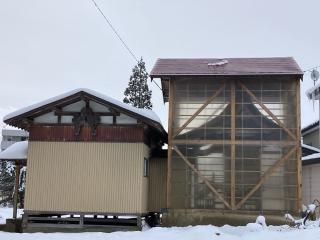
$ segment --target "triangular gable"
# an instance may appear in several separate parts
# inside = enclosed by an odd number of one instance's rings
[[[29,121],[48,123],[53,123],[58,121],[59,114],[56,113],[61,112],[61,123],[69,123],[73,118],[64,113],[70,112],[72,116],[72,112],[81,111],[86,105],[87,102],[91,110],[96,113],[101,113],[101,121],[106,124],[111,123],[112,114],[109,116],[105,116],[107,112],[116,113],[120,124],[130,124],[138,121],[146,124],[156,129],[165,135],[166,133],[159,118],[153,111],[145,109],[139,109],[89,89],[77,89],[60,95],[16,111],[4,117],[4,122],[7,124],[24,129],[28,130]]]

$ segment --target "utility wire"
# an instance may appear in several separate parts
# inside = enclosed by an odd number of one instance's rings
[[[162,92],[162,88],[153,80],[151,80],[151,82],[155,83],[155,84]]]
[[[133,52],[121,37],[119,33],[117,31],[113,26],[110,21],[106,16],[98,5],[95,0],[91,0],[94,5],[96,8],[100,13],[103,17],[109,26],[121,42],[122,44],[134,59],[137,62],[139,62],[138,58],[137,58]],[[162,92],[162,88],[154,81],[150,81],[154,83]]]
[[[315,66],[315,67],[302,71],[305,73],[307,72],[311,72],[311,71],[320,67],[320,65],[319,66]]]
[[[95,1],[96,0],[90,0],[92,1],[94,5],[101,14],[112,30],[116,35],[120,41],[121,41],[123,45],[134,59],[137,63],[139,61],[138,59],[133,52],[134,51],[131,51],[127,44],[126,44],[117,31],[113,26],[110,21],[105,15]]]

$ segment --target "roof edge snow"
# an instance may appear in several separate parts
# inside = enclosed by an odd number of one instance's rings
[[[62,94],[56,96],[48,99],[20,109],[4,116],[3,121],[7,123],[11,119],[18,117],[25,114],[31,113],[33,110],[44,107],[59,101],[63,99],[82,92],[100,99],[116,106],[124,110],[141,116],[142,117],[160,125],[162,129],[163,127],[161,121],[157,114],[151,110],[145,109],[140,109],[121,102],[117,100],[95,91],[90,89],[84,88],[78,88]]]

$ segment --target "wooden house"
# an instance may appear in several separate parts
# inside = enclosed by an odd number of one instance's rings
[[[301,132],[303,140],[302,149],[302,182],[303,186],[302,191],[302,198],[303,204],[307,205],[314,202],[315,199],[320,200],[320,187],[319,183],[320,177],[320,160],[319,137],[319,121],[316,121],[302,128]]]
[[[161,194],[154,188],[163,189],[165,185],[162,180],[166,173],[166,159],[155,153],[160,152],[162,146],[167,140],[167,135],[157,115],[150,110],[135,108],[88,89],[78,89],[22,109],[5,116],[4,123],[29,131],[29,139],[27,157],[27,173],[24,214],[24,227],[35,227],[42,224],[70,224],[76,226],[102,225],[110,222],[109,216],[116,218],[123,215],[135,216],[137,220],[151,212],[159,212],[161,208],[165,207],[165,202],[153,196]],[[159,171],[154,171],[154,165],[159,166]],[[63,214],[68,217],[62,218]]]
[[[202,222],[220,224],[214,220],[222,213],[238,214],[250,214],[267,213],[297,212],[301,205],[301,159],[300,106],[300,83],[303,73],[293,58],[229,58],[225,59],[158,59],[151,73],[151,78],[161,78],[164,101],[169,103],[168,154],[167,191],[168,224],[184,225]],[[226,223],[232,223],[230,219]]]

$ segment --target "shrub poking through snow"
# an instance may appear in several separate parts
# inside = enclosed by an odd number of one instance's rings
[[[265,217],[261,215],[259,215],[256,220],[256,223],[259,224],[264,227],[267,227]]]
[[[299,227],[297,228],[304,227],[305,227],[307,220],[315,221],[316,219],[316,209],[319,207],[320,203],[316,198],[313,203],[308,205],[308,207],[307,208],[304,204],[303,206],[302,204],[301,213],[302,218],[297,220],[294,219],[289,213],[285,214],[285,218],[287,222],[288,221],[293,224],[294,227]]]

